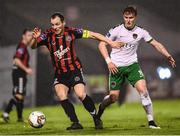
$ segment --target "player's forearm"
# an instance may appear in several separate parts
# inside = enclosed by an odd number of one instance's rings
[[[108,44],[104,42],[100,42],[98,47],[102,55],[106,62],[107,63],[111,62],[111,59],[110,59],[106,46]]]
[[[101,34],[100,33],[90,32],[90,38],[96,39],[100,41],[106,42],[107,44],[112,45],[112,41]]]
[[[37,39],[35,38],[33,38],[30,43],[31,48],[34,49],[37,47]]]
[[[157,52],[158,51],[163,55],[168,58],[170,56],[171,56],[169,52],[167,50],[162,44],[158,42],[156,45],[153,46],[156,48]]]
[[[27,67],[22,63],[20,59],[16,58],[14,60],[14,64],[26,72],[28,68],[29,67]]]

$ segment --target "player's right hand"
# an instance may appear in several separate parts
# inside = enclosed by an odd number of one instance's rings
[[[176,67],[176,63],[173,57],[172,56],[168,56],[170,57],[167,57],[169,62],[174,69]]]
[[[27,68],[26,71],[26,72],[28,75],[32,75],[33,74],[33,70],[31,68]]]
[[[119,48],[125,45],[125,43],[117,41],[113,41],[111,45],[111,47],[115,48]]]
[[[108,66],[109,72],[113,74],[114,74],[118,73],[118,69],[116,65],[112,62],[111,62],[107,64]]]
[[[41,34],[41,29],[37,27],[35,27],[33,31],[33,36],[34,38],[38,38]]]

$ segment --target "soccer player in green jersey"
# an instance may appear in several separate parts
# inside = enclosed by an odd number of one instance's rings
[[[120,92],[119,90],[125,80],[126,78],[132,86],[135,87],[138,92],[140,96],[141,101],[146,113],[148,121],[149,128],[158,129],[160,129],[160,127],[156,125],[154,121],[153,112],[152,102],[148,92],[145,79],[142,71],[138,62],[137,56],[137,52],[136,52],[139,45],[140,40],[142,39],[146,42],[150,44],[158,51],[163,55],[165,56],[168,61],[169,61],[173,68],[176,66],[175,61],[168,51],[165,48],[161,43],[157,41],[153,38],[151,36],[146,30],[142,28],[137,26],[136,23],[137,12],[136,8],[132,6],[129,6],[123,10],[123,17],[124,23],[117,26],[113,28],[107,33],[107,37],[112,40],[117,41],[121,41],[125,43],[125,46],[124,46],[119,49],[112,48],[112,50],[110,56],[110,58],[106,48],[107,43],[103,42],[100,42],[99,47],[99,49],[102,55],[106,61],[110,72],[109,79],[109,86],[110,90],[109,95],[106,96],[100,105],[99,108],[98,115],[100,119],[106,107],[117,101],[119,96]]]

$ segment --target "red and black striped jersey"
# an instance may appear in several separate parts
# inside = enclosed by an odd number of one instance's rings
[[[48,48],[51,57],[55,72],[55,74],[59,74],[64,73],[69,71],[73,71],[76,69],[81,69],[82,67],[81,63],[76,54],[75,47],[75,40],[83,37],[83,29],[81,29],[65,27],[63,34],[59,35],[55,34],[52,28],[47,30],[38,37],[37,42],[37,47],[44,45]]]
[[[29,67],[29,53],[27,49],[27,47],[24,43],[20,42],[17,47],[16,50],[15,54],[13,58],[17,58],[20,59],[23,64],[27,67]]]

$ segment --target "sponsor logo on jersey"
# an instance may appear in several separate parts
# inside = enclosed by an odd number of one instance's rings
[[[124,49],[129,49],[134,47],[136,45],[127,43],[123,46],[119,48]]]
[[[138,35],[134,33],[133,36],[134,39],[137,39]]]
[[[60,50],[55,51],[54,54],[57,58],[58,57],[59,60],[62,59],[62,58],[64,55],[65,54],[71,49],[68,47],[64,49],[61,48],[62,46],[60,48]]]

